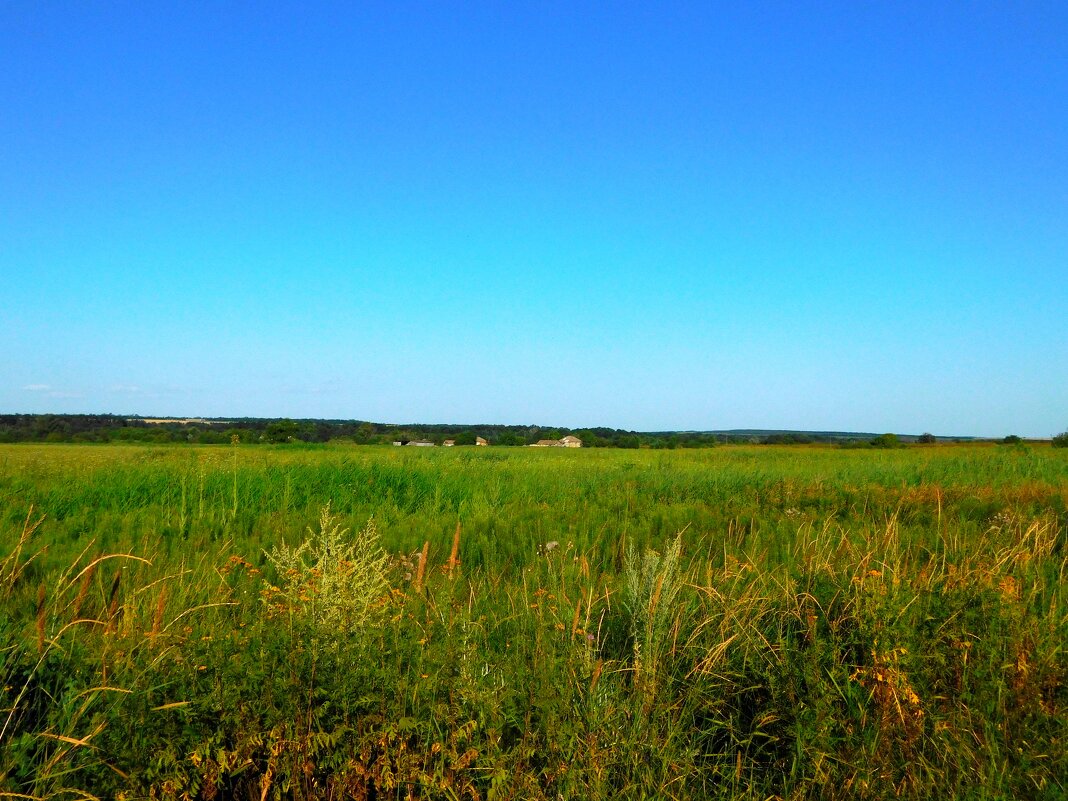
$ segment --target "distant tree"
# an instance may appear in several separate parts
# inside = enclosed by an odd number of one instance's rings
[[[458,445],[466,445],[464,446],[474,445],[476,441],[476,434],[472,431],[465,431],[455,435],[455,444]]]
[[[231,442],[232,436],[237,435],[241,443],[248,443],[253,442],[257,439],[257,435],[252,430],[245,428],[228,428],[223,433],[223,442]]]
[[[917,442],[921,444],[933,444],[937,441],[935,436],[929,432],[925,432],[917,438]]]
[[[1068,430],[1057,435],[1052,438],[1052,446],[1056,448],[1068,448]]]
[[[299,432],[299,427],[297,423],[290,419],[285,419],[268,424],[264,433],[264,437],[267,442],[276,443],[283,443],[296,439]]]
[[[1004,437],[999,443],[1009,445],[1018,444],[1022,442],[1021,437],[1011,434]]]
[[[871,440],[872,447],[881,448],[895,448],[900,447],[900,441],[897,435],[892,433],[884,433]]]
[[[354,442],[361,444],[366,444],[370,442],[375,433],[374,428],[370,423],[364,422],[358,426],[352,437]]]
[[[583,447],[588,448],[592,448],[605,447],[609,444],[605,438],[592,429],[583,429],[575,432],[575,436],[582,440]]]
[[[812,442],[812,438],[803,434],[795,433],[777,433],[763,437],[762,444],[777,445],[807,444]]]

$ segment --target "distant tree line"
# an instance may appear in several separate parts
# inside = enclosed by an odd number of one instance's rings
[[[474,445],[478,436],[495,446],[527,446],[546,439],[557,440],[570,434],[581,439],[584,447],[638,449],[706,448],[725,443],[745,443],[775,445],[822,443],[852,448],[901,448],[911,441],[930,445],[939,439],[929,433],[913,437],[890,434],[877,435],[815,432],[640,432],[601,427],[577,429],[535,426],[421,424],[397,425],[355,420],[247,418],[209,419],[192,422],[155,422],[115,415],[11,414],[0,416],[0,442],[124,442],[230,444],[235,438],[242,443],[323,443],[338,441],[360,444],[383,444],[419,440],[439,444],[452,439],[456,445]],[[1054,447],[1068,447],[1068,431],[1053,438]],[[1006,444],[1021,443],[1020,437],[1010,435],[999,441]]]
[[[353,420],[287,419],[243,418],[238,419],[151,423],[139,418],[128,418],[115,415],[0,415],[0,442],[127,442],[229,444],[235,436],[240,443],[324,443],[334,441],[347,441],[359,444],[387,444],[397,441],[422,440],[440,444],[451,439],[458,445],[474,445],[478,436],[497,446],[526,446],[545,439],[559,439],[570,434],[579,437],[585,447],[648,448],[710,448],[722,441],[717,435],[701,432],[669,432],[647,433],[607,428],[577,429],[533,426],[416,424],[402,426]]]

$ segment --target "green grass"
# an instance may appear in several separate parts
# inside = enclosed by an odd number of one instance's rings
[[[187,447],[19,445],[0,448],[0,580],[0,791],[34,797],[279,798],[1061,798],[1067,794],[1068,606],[1063,593],[1068,522],[1068,454],[1050,448],[942,446],[879,451],[812,447],[727,447],[697,451],[346,447]],[[341,560],[336,526],[354,536],[373,518],[388,565],[379,571],[370,543]],[[318,537],[299,563],[268,559]]]

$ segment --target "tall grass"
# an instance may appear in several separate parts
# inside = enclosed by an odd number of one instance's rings
[[[560,452],[466,449],[410,452],[385,448],[181,448],[13,446],[0,449],[0,682],[0,795],[84,798],[1059,798],[1065,796],[1068,610],[1064,595],[1068,460],[1056,451],[958,447],[878,452],[807,448],[727,448],[696,452]]]

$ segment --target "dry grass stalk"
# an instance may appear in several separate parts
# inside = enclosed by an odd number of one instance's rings
[[[459,567],[459,561],[458,557],[461,533],[461,523],[458,519],[454,534],[451,551],[447,565],[448,575],[451,577],[455,568]]]
[[[79,578],[82,578],[85,574],[94,570],[98,564],[106,560],[118,558],[133,560],[151,566],[152,562],[147,559],[127,553],[113,553],[99,556],[79,572],[75,577],[71,579],[63,590],[64,594]]]
[[[88,593],[92,578],[95,574],[95,563],[88,569],[83,571],[81,583],[73,605],[72,617],[77,619],[85,599]]]
[[[416,592],[420,592],[422,590],[429,550],[429,540],[426,540],[421,551],[414,584]]]
[[[589,692],[592,694],[595,691],[601,675],[603,667],[603,659],[598,659],[595,665],[591,676]]]
[[[32,555],[23,562],[21,558],[24,549],[44,520],[44,515],[32,523],[33,506],[31,505],[24,522],[15,549],[0,562],[0,589],[10,591],[31,562],[45,550],[43,549]]]
[[[119,589],[121,581],[121,570],[117,569],[114,574],[109,595],[107,618],[107,632],[109,633],[114,630],[115,619],[118,611],[119,599]]]

